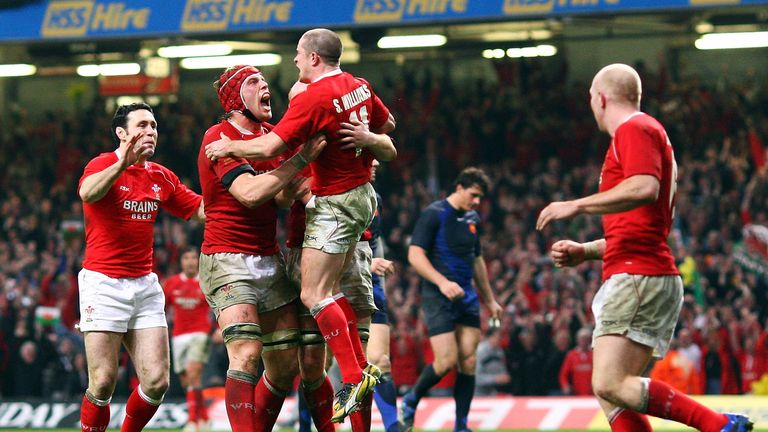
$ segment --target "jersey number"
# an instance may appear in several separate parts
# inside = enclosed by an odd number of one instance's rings
[[[367,125],[369,123],[368,112],[367,107],[364,105],[360,107],[359,112],[354,110],[350,112],[349,118],[351,122],[360,122]]]

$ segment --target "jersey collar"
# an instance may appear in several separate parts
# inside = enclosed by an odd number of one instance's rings
[[[631,114],[622,121],[619,125],[620,126],[627,122],[636,116],[645,114],[645,113],[641,111],[638,111],[632,114]]]
[[[338,68],[321,75],[311,82],[314,83],[318,81],[327,77],[338,75],[342,73],[342,69]]]
[[[230,119],[226,120],[237,130],[242,134],[245,135],[252,135],[255,133],[239,125],[235,122]]]

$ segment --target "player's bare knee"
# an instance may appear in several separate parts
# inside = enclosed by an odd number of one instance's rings
[[[453,352],[454,353],[448,353],[441,356],[436,357],[433,363],[433,368],[436,374],[441,376],[446,374],[453,368],[457,366],[458,358],[457,353]]]
[[[241,322],[227,325],[222,330],[222,335],[226,345],[231,369],[239,370],[254,374],[256,373],[261,356],[262,347],[261,338],[262,337],[260,324]]]
[[[148,380],[145,382],[140,383],[142,390],[148,396],[153,399],[157,399],[158,400],[162,399],[166,392],[169,387],[169,380],[167,376],[154,378],[154,380]]]
[[[104,368],[94,369],[89,370],[89,390],[93,395],[95,397],[99,399],[106,399],[110,397],[116,384],[117,378],[117,370],[113,370]]]
[[[266,370],[271,381],[278,387],[284,390],[290,389],[295,378],[299,373],[299,368],[298,364],[299,358],[299,345],[301,341],[301,335],[298,328],[281,328],[273,331],[262,336],[263,349],[262,354]]]
[[[88,391],[94,398],[102,400],[106,400],[111,397],[114,390],[115,383],[112,381],[100,381],[92,380],[89,384]]]
[[[299,362],[300,360],[300,369],[301,379],[306,382],[313,382],[321,378],[325,375],[325,369],[326,361],[324,344],[319,344],[321,345],[310,347],[302,347],[300,353]]]
[[[622,403],[619,399],[620,390],[622,383],[620,380],[608,379],[610,378],[597,374],[593,374],[592,381],[593,391],[596,396],[611,403],[619,405]]]
[[[304,306],[311,310],[315,306],[323,300],[324,300],[326,296],[314,289],[308,289],[302,288],[300,295],[300,299]]]
[[[477,359],[475,354],[470,355],[461,359],[458,365],[460,372],[464,374],[473,375],[475,374],[476,366]]]
[[[283,390],[288,390],[292,388],[295,378],[299,373],[299,369],[294,360],[293,364],[285,364],[278,368],[271,368],[268,374],[269,379],[274,385]]]
[[[275,351],[264,354],[270,356],[269,360],[265,360],[265,366],[268,371],[268,376],[271,382],[283,390],[291,388],[295,378],[299,373],[299,368],[298,364],[297,351],[294,349]]]

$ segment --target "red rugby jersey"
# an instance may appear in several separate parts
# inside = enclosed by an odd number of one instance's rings
[[[204,254],[223,253],[241,253],[264,256],[276,254],[279,250],[276,238],[277,209],[274,200],[270,200],[256,208],[251,209],[240,203],[228,190],[222,182],[238,170],[252,169],[255,175],[269,172],[280,166],[277,159],[266,161],[251,161],[241,158],[222,158],[212,162],[205,154],[205,146],[210,143],[219,139],[221,132],[233,140],[247,140],[267,133],[272,126],[264,122],[259,130],[252,134],[247,134],[240,131],[226,119],[206,130],[198,157],[198,171],[205,204],[206,222],[201,250]]]
[[[209,333],[213,327],[210,316],[210,310],[200,286],[198,277],[189,278],[182,272],[167,279],[163,287],[166,299],[166,308],[172,308],[174,312],[173,329],[172,337],[190,333],[200,332]]]
[[[615,274],[624,273],[643,275],[675,275],[679,273],[667,242],[673,215],[677,173],[677,167],[672,146],[662,125],[654,118],[644,113],[637,113],[629,118],[617,128],[606,155],[602,169],[599,188],[600,193],[613,188],[625,179],[635,175],[652,175],[660,181],[659,195],[655,202],[624,212],[603,215],[603,224],[606,242],[606,248],[603,258],[603,280]]]
[[[141,166],[133,165],[128,167],[117,179],[104,197],[93,203],[83,203],[86,237],[84,268],[115,278],[137,278],[148,274],[152,271],[153,255],[153,230],[158,211],[161,207],[178,218],[189,219],[199,207],[202,197],[185,186],[172,171],[161,165],[149,161]],[[101,153],[88,163],[78,185],[78,190],[86,177],[102,171],[119,160],[116,152]]]
[[[372,90],[370,84],[364,79],[355,77],[338,69],[324,75],[309,85],[306,90],[293,98],[285,114],[273,131],[292,149],[300,146],[319,133],[325,133],[328,144],[319,157],[311,164],[313,177],[311,190],[316,195],[336,195],[353,189],[370,181],[370,168],[373,156],[370,152],[364,151],[357,157],[354,150],[341,150],[340,123],[356,119],[363,122],[368,122],[371,129],[379,128],[385,124],[389,115],[389,110]]]

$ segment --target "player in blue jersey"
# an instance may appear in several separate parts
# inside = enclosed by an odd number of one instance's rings
[[[412,431],[416,408],[420,399],[454,367],[459,367],[454,392],[456,407],[456,417],[454,431],[468,431],[467,419],[475,385],[475,356],[480,337],[480,299],[485,304],[494,319],[501,319],[502,309],[495,299],[488,280],[486,266],[482,256],[478,232],[479,216],[475,210],[490,187],[490,181],[482,170],[472,167],[462,170],[455,182],[455,190],[447,198],[433,203],[422,212],[414,230],[408,256],[409,262],[423,279],[421,286],[422,306],[435,359],[433,363],[425,367],[415,385],[403,398],[399,418],[402,431]]]

